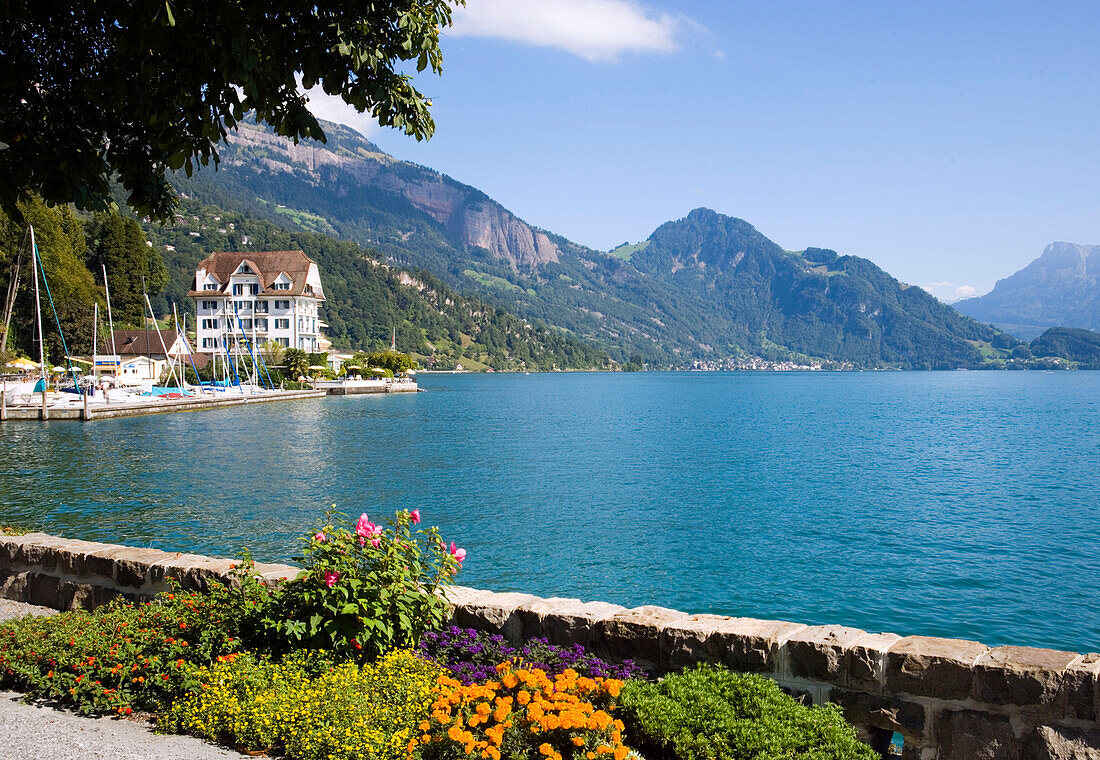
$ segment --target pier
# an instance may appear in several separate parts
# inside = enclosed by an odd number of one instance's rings
[[[84,405],[46,406],[45,411],[41,405],[0,405],[0,421],[88,421],[167,413],[197,411],[250,404],[320,398],[326,396],[326,391],[321,389],[304,390],[270,391],[262,394],[244,395],[230,395],[214,398],[205,396],[177,399],[163,399],[146,403],[97,403]]]

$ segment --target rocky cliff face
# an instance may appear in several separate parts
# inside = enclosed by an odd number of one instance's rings
[[[1081,245],[1063,242],[1049,244],[1040,257],[1018,272],[998,282],[991,292],[983,296],[958,302],[955,306],[961,312],[980,320],[996,324],[1024,339],[1034,338],[1046,328],[1054,326],[1100,329],[1100,246]]]
[[[226,166],[260,168],[267,171],[293,173],[311,182],[337,184],[344,199],[354,200],[356,195],[389,194],[403,199],[438,222],[458,247],[486,249],[493,258],[508,262],[514,268],[530,268],[559,259],[559,248],[546,234],[532,227],[480,192],[424,167],[397,160],[351,130],[326,123],[326,130],[332,137],[328,144],[303,143],[297,144],[263,129],[245,124],[232,136],[225,160]]]

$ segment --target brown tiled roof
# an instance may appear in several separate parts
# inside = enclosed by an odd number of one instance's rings
[[[277,295],[297,296],[305,294],[306,279],[311,261],[300,249],[296,251],[268,251],[216,252],[201,261],[196,268],[205,270],[216,277],[221,285],[218,291],[207,291],[195,290],[200,284],[193,281],[189,297],[197,297],[218,293],[225,294],[230,278],[242,262],[246,262],[260,280],[264,291]],[[291,290],[273,290],[273,284],[277,277],[284,272],[292,279]]]
[[[114,331],[114,346],[118,354],[123,357],[136,355],[149,356],[163,356],[164,352],[160,340],[164,340],[164,346],[170,349],[178,336],[176,329],[166,330],[161,330],[159,340],[155,328],[147,331],[143,329]],[[110,352],[111,346],[107,338],[104,338],[105,345],[103,347],[106,353]]]

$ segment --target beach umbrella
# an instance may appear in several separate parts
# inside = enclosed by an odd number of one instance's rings
[[[387,370],[380,368],[372,368],[371,367],[370,372],[376,374],[385,374]]]
[[[50,371],[55,373],[64,372],[66,371],[66,368],[58,366],[53,366]]]
[[[35,369],[39,365],[24,358],[19,358],[12,361],[8,362],[6,366],[14,368],[25,369]]]
[[[326,370],[329,368],[328,367],[320,365],[310,365],[309,369],[314,370]]]
[[[410,375],[414,375],[418,372],[414,369],[409,369],[408,370],[404,373]]]

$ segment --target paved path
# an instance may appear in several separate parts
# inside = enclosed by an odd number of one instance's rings
[[[84,717],[70,711],[22,703],[22,694],[0,691],[0,757],[4,760],[251,760],[249,756],[214,746],[193,737],[155,734],[149,724],[131,720]],[[0,620],[35,614],[57,614],[54,610],[0,599]]]

